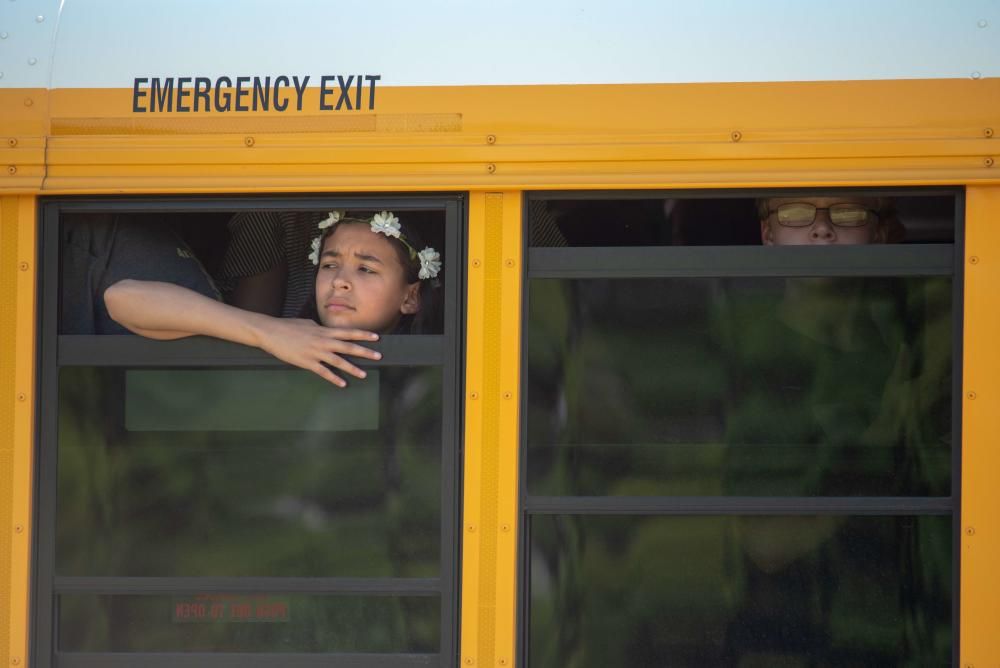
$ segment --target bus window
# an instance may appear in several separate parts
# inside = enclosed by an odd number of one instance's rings
[[[953,647],[955,483],[957,469],[959,371],[954,344],[962,335],[959,290],[961,194],[938,190],[849,192],[832,190],[706,194],[654,199],[642,194],[533,195],[528,210],[531,238],[526,289],[523,518],[525,525],[524,645],[528,665],[848,665],[949,664]],[[557,228],[568,232],[562,247],[537,237],[541,209],[562,212]]]
[[[442,299],[418,337],[392,331],[370,345],[382,358],[357,361],[366,374],[341,387],[253,348],[200,335],[168,342],[108,331],[99,316],[83,323],[71,300],[89,291],[96,301],[108,280],[171,281],[191,261],[211,290],[219,288],[236,217],[258,212],[355,210],[395,212],[416,222],[447,261],[463,266],[460,201],[453,198],[370,198],[327,203],[285,200],[219,201],[217,211],[197,202],[101,202],[102,212],[69,201],[49,203],[43,233],[46,285],[42,327],[44,355],[42,392],[54,407],[42,417],[40,509],[39,643],[64,657],[154,653],[240,653],[242,665],[268,665],[272,654],[365,655],[382,662],[403,655],[432,663],[456,651],[458,497],[455,484],[459,447],[458,272],[439,267],[433,277]],[[165,248],[180,261],[158,277],[162,265],[148,259]],[[368,232],[369,215],[362,222],[340,221]],[[323,233],[312,223],[308,234]]]
[[[721,197],[704,193],[678,193],[658,198],[642,195],[628,198],[552,197],[529,199],[529,239],[532,247],[704,246],[757,245],[761,243],[760,208],[766,199],[790,201],[820,197],[859,201],[874,208],[881,208],[882,224],[886,229],[885,241],[892,243],[950,243],[954,237],[953,198],[943,195],[893,196],[865,193],[832,192],[828,193],[790,191],[770,197],[746,196],[742,193]]]

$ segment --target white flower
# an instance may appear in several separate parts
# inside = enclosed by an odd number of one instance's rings
[[[320,248],[321,237],[317,236],[312,240],[311,245],[311,251],[308,256],[308,258],[313,265],[318,265],[319,260]]]
[[[328,217],[318,223],[317,228],[323,230],[341,221],[344,217],[344,212],[340,211],[333,211],[329,213]]]
[[[419,279],[424,279],[435,278],[441,270],[442,266],[440,259],[440,254],[431,247],[427,247],[419,252],[418,255],[421,267],[418,273]]]
[[[390,212],[383,211],[374,215],[370,224],[371,231],[375,233],[382,233],[388,236],[398,238],[400,237],[400,226],[399,219]]]

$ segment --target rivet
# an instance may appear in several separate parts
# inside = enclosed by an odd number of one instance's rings
[[[482,262],[478,259],[473,259],[472,262],[472,266],[476,268],[480,267]]]
[[[24,106],[31,107],[33,104],[33,100],[30,98],[25,98],[24,102]]]
[[[17,167],[13,165],[9,165],[7,169],[8,174],[12,176],[16,174],[17,172]]]
[[[8,38],[8,34],[5,30],[4,32],[0,32],[0,39],[6,39]]]
[[[503,398],[507,400],[511,399],[512,395],[511,392],[504,392],[503,394]]]
[[[989,25],[988,24],[987,20],[983,19],[982,19],[977,22],[978,27],[981,28],[985,28]]]
[[[472,524],[470,524],[467,526],[467,530],[470,532],[475,532],[476,530],[476,525]]]
[[[492,163],[487,164],[487,169],[488,173],[492,174],[496,172],[496,165]]]
[[[34,66],[38,62],[36,57],[29,57],[28,61],[27,62],[30,66]]]
[[[17,146],[18,142],[19,141],[15,138],[9,138],[7,142],[9,147],[13,148]]]
[[[970,536],[974,535],[976,532],[974,526],[970,526],[965,529],[965,533]]]
[[[17,395],[17,399],[20,403],[26,401],[26,395],[23,393],[18,393]]]
[[[992,157],[988,157],[984,159],[984,165],[989,168],[993,166],[994,164],[994,160]]]
[[[501,658],[498,660],[498,664],[502,666],[506,666],[508,662],[506,658]]]
[[[985,128],[983,132],[984,136],[988,138],[992,138],[994,134],[994,132],[993,128],[988,127],[986,128]]]
[[[488,134],[486,138],[487,143],[492,145],[496,143],[496,136],[492,134]]]
[[[16,666],[20,664],[20,658],[18,657],[12,657],[11,660],[11,664]]]
[[[475,664],[475,662],[474,658],[470,657],[466,657],[464,660],[465,665],[469,665],[470,666]]]
[[[969,261],[969,263],[975,265],[979,263],[979,259],[978,256],[970,256]]]
[[[969,400],[974,400],[978,397],[977,396],[976,392],[972,391],[968,392],[967,396]]]
[[[44,22],[45,19],[43,15],[37,15],[35,19],[37,23],[41,23]]]
[[[29,268],[29,263],[25,261],[23,261],[19,263],[19,269],[22,271],[27,271]]]
[[[513,268],[515,265],[515,263],[513,259],[508,259],[505,261],[505,265],[509,268]]]
[[[254,137],[250,136],[246,136],[248,137],[245,137],[244,142],[247,147],[252,147],[255,145],[255,141]]]
[[[13,530],[17,533],[23,533],[25,527],[21,524],[16,524]]]
[[[972,80],[976,80],[980,79],[982,75],[979,71],[973,71],[970,76]]]
[[[733,131],[730,136],[732,141],[737,142],[741,141],[742,137],[742,133],[739,131]]]
[[[510,530],[510,525],[508,524],[505,524],[501,525],[501,531],[505,532],[509,532]]]
[[[478,398],[478,394],[477,392],[473,392],[470,394],[470,398],[473,400],[477,400]]]

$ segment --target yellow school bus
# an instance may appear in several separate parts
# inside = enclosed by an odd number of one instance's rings
[[[800,7],[782,3],[614,6],[587,0],[544,6],[519,0],[489,7],[385,1],[347,7],[64,2],[19,0],[0,8],[0,257],[3,391],[0,395],[0,660],[11,666],[719,666],[998,665],[1000,460],[993,442],[1000,406],[1000,303],[1000,219],[998,7],[990,2],[916,8],[903,1]],[[273,270],[314,281],[306,244],[320,219],[333,211],[392,212],[442,251],[435,320],[416,334],[392,333],[373,345],[384,355],[343,390],[252,347],[202,336],[160,342],[114,330],[103,289],[121,279],[182,283],[192,265],[217,299],[231,302],[242,280]],[[237,246],[253,269],[228,271]],[[259,238],[246,235],[248,219],[263,221]],[[282,286],[283,315],[296,315]]]

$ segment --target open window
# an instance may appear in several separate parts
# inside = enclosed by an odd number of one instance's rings
[[[962,194],[947,190],[808,191],[534,194],[527,199],[528,259],[525,304],[522,503],[523,527],[522,647],[526,666],[692,665],[950,665],[956,646],[960,362],[956,350],[961,337]],[[762,225],[783,201],[800,205],[784,221],[799,225],[883,225],[876,243],[762,245]],[[870,204],[834,213],[829,207],[860,201]]]
[[[463,205],[458,197],[367,197],[54,201],[44,206],[38,572],[36,576],[36,659],[39,666],[210,665],[224,655],[244,666],[429,665],[457,653],[457,532],[459,492],[461,279],[464,264]],[[286,365],[259,350],[205,337],[157,342],[133,335],[82,334],[71,299],[82,292],[73,281],[67,243],[105,234],[112,244],[169,236],[182,263],[194,257],[208,276],[215,276],[225,259],[234,217],[263,213],[303,218],[341,211],[389,211],[416,221],[443,256],[438,313],[422,334],[387,334],[375,345],[383,359],[359,363],[369,374],[340,390],[311,372]],[[305,260],[316,223],[310,220],[301,257]],[[146,274],[121,278],[157,279],[154,266]]]

